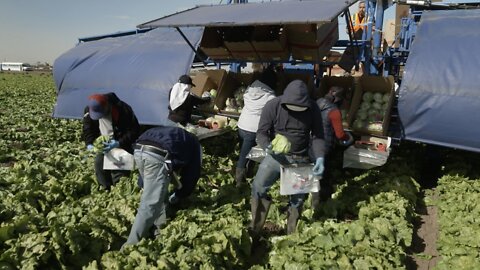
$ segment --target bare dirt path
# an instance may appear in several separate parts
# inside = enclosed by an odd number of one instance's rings
[[[436,246],[436,243],[438,235],[437,210],[437,206],[427,206],[422,202],[417,205],[417,212],[419,216],[414,224],[414,233],[412,242],[412,246],[409,253],[407,263],[407,269],[429,270],[434,268],[437,263],[440,259]],[[434,195],[432,199],[437,201],[437,195]]]

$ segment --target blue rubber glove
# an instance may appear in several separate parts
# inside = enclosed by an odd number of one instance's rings
[[[88,144],[86,148],[88,151],[93,151],[94,150],[94,146],[92,144]]]
[[[317,158],[314,166],[313,169],[312,167],[313,175],[317,176],[321,176],[324,170],[324,159],[323,157],[319,157],[320,158]]]
[[[120,147],[119,146],[119,142],[116,140],[113,139],[109,141],[105,143],[104,142],[104,147],[103,152],[106,153],[113,149],[114,148]]]

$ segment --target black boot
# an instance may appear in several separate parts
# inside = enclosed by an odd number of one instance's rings
[[[245,168],[236,168],[235,176],[236,186],[239,187],[246,181],[245,178]]]
[[[297,223],[301,213],[301,208],[289,207],[287,214],[287,234],[291,234],[295,232],[296,230]]]
[[[267,199],[263,198],[259,199],[255,198],[251,198],[251,202],[252,220],[250,225],[249,228],[250,233],[254,241],[258,240],[261,230],[262,230],[266,220],[271,203],[271,201]]]

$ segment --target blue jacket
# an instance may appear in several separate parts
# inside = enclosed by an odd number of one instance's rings
[[[193,191],[197,183],[200,176],[201,160],[201,149],[200,144],[196,136],[179,127],[166,126],[163,126],[150,129],[141,134],[136,143],[151,145],[161,148],[168,151],[172,164],[172,170],[180,172],[182,187],[181,189],[175,191],[176,195],[180,197],[185,197],[190,195]]]

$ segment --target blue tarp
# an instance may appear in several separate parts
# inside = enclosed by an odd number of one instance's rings
[[[65,53],[55,60],[53,74],[57,89],[57,101],[53,112],[53,117],[78,119],[83,117],[83,111],[87,103],[87,97],[92,94],[97,93],[115,92],[120,99],[128,103],[133,109],[138,119],[141,124],[156,125],[164,124],[167,118],[168,110],[168,92],[181,74],[188,74],[195,54],[177,30],[170,28],[159,28],[145,33],[122,37],[101,39],[96,41],[81,43]],[[181,29],[194,47],[198,47],[203,33],[203,28],[196,28]]]
[[[480,40],[480,10],[452,10],[448,11],[433,11],[425,12],[422,16],[414,42],[408,59],[399,93],[399,99],[398,108],[406,139],[472,151],[480,152]]]

